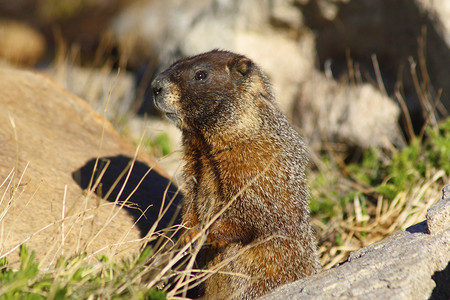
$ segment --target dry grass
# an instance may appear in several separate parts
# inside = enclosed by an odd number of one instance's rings
[[[442,170],[438,170],[428,178],[418,179],[409,190],[400,192],[391,200],[382,195],[377,195],[375,203],[365,200],[363,205],[361,199],[366,197],[362,194],[356,194],[351,201],[345,208],[336,203],[331,216],[320,214],[313,217],[313,223],[320,241],[319,252],[324,269],[328,269],[336,264],[345,260],[351,252],[379,241],[399,230],[403,230],[424,220],[428,209],[441,198],[441,191],[443,184],[450,181],[449,175]]]
[[[100,202],[96,194],[108,165],[96,176],[92,175],[91,182],[75,212],[72,207],[70,215],[66,206],[67,198],[67,185],[61,200],[62,206],[60,217],[40,228],[31,230],[26,237],[13,244],[5,242],[11,237],[10,230],[14,224],[25,221],[20,218],[22,213],[32,201],[43,201],[34,197],[34,192],[24,194],[23,178],[27,171],[27,166],[19,174],[17,165],[0,184],[0,204],[2,208],[0,212],[0,243],[2,247],[0,255],[0,296],[9,297],[41,296],[45,298],[57,295],[77,298],[98,297],[108,299],[118,295],[127,298],[145,299],[149,293],[159,295],[155,287],[164,285],[174,274],[175,266],[188,252],[190,245],[178,251],[175,236],[180,227],[174,227],[172,231],[156,231],[156,227],[175,197],[169,198],[166,192],[157,222],[152,226],[147,235],[141,239],[130,240],[128,236],[136,224],[117,233],[116,241],[97,246],[107,228],[116,221],[117,216],[124,208],[133,206],[129,201],[151,169],[143,177],[131,194],[123,201],[118,201],[129,179],[140,149],[138,145],[135,155],[128,168],[124,170],[110,190],[104,192],[107,197],[116,186],[121,189],[113,203]],[[39,252],[39,258],[46,263],[41,265],[35,258],[35,254],[28,251],[24,245],[46,236],[45,249],[31,249]],[[110,211],[106,219],[100,218],[99,209],[106,209]],[[130,250],[134,249],[135,255],[124,257],[122,252]],[[69,235],[75,248],[70,250],[67,247]],[[122,176],[126,180],[121,187],[117,185]],[[99,140],[99,153],[101,152],[103,133]],[[93,223],[102,225],[94,230],[90,229]],[[177,283],[177,288],[184,288],[183,280]],[[28,197],[24,206],[20,206],[24,197]],[[146,247],[150,243],[157,244],[154,248]],[[92,201],[97,202],[96,206],[87,205]],[[49,232],[53,232],[51,236],[47,236]]]

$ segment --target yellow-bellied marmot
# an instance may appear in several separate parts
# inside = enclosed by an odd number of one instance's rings
[[[152,84],[155,104],[181,129],[185,163],[184,172],[186,188],[182,219],[184,224],[192,230],[183,235],[186,242],[216,215],[220,214],[207,231],[209,269],[221,263],[223,267],[206,281],[206,297],[217,299],[229,298],[250,299],[263,295],[278,286],[318,272],[320,267],[308,210],[308,191],[305,175],[307,156],[305,146],[301,138],[288,122],[276,105],[269,82],[258,66],[244,56],[226,51],[213,50],[209,52],[177,61],[155,79]]]

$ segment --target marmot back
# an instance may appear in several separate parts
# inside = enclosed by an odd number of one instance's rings
[[[269,82],[258,66],[244,56],[225,51],[214,50],[209,52],[177,61],[152,82],[155,103],[182,131],[185,163],[184,172],[186,190],[182,218],[189,231],[184,234],[183,239],[186,243],[217,214],[220,214],[208,229],[206,249],[209,269],[221,269],[206,281],[206,297],[217,299],[231,298],[242,299],[252,299],[263,295],[278,286],[318,272],[320,268],[314,235],[310,223],[305,168],[308,164],[305,146],[301,138],[288,122],[276,105]]]

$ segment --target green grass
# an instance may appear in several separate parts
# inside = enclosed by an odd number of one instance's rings
[[[170,139],[168,134],[164,132],[158,134],[154,137],[153,138],[149,137],[144,137],[143,142],[142,140],[142,145],[145,151],[155,157],[160,158],[158,157],[163,157],[170,154],[172,152],[172,148],[170,143]],[[136,146],[137,146],[138,142],[135,142]]]
[[[96,264],[89,264],[85,262],[85,255],[79,255],[67,259],[63,257],[59,259],[55,266],[48,270],[39,270],[39,262],[35,257],[34,252],[30,252],[26,246],[22,245],[19,252],[20,260],[20,268],[16,270],[9,269],[5,257],[0,262],[0,299],[87,299],[91,297],[95,299],[152,299],[157,300],[166,298],[166,293],[154,287],[149,288],[139,280],[142,272],[145,268],[145,263],[152,253],[150,248],[146,248],[136,257],[128,261],[116,262],[110,261],[106,256],[98,256]]]

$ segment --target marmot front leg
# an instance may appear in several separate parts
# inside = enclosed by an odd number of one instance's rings
[[[200,223],[197,215],[194,209],[192,201],[191,203],[187,204],[185,209],[183,213],[183,219],[184,231],[182,234],[180,238],[180,242],[184,245],[192,241],[195,237],[200,231]]]
[[[232,243],[240,243],[245,244],[249,242],[253,239],[253,233],[249,232],[249,228],[244,226],[239,222],[229,217],[225,218],[220,218],[213,223],[209,231],[207,239],[207,243],[213,248],[222,248]]]
[[[251,239],[251,233],[247,233],[245,227],[228,219],[220,218],[214,222],[206,232],[208,233],[206,240],[206,244],[213,248],[217,249],[222,248],[232,243],[248,243]],[[180,239],[183,245],[192,241],[195,237],[202,229],[198,219],[194,213],[189,215],[185,215],[186,220],[185,224],[186,228]]]

